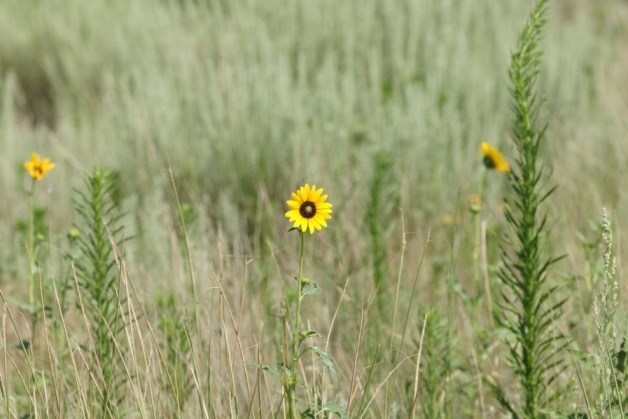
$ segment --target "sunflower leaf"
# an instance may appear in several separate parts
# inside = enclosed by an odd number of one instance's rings
[[[325,351],[319,347],[313,346],[311,349],[321,360],[326,368],[328,369],[331,379],[334,385],[338,384],[337,383],[337,375],[334,362],[330,355]]]
[[[328,403],[321,409],[321,413],[325,412],[332,413],[333,413],[344,419],[344,418],[348,418],[346,410],[341,407],[340,405],[333,403]]]
[[[304,297],[310,295],[318,295],[322,293],[322,289],[318,286],[318,284],[305,278],[302,279],[304,285],[301,291],[301,297]]]
[[[299,334],[299,343],[300,343],[309,338],[321,338],[322,336],[317,331],[313,330],[310,330],[306,331],[300,331]]]
[[[272,375],[279,377],[281,377],[281,372],[279,368],[275,366],[269,365],[266,365],[262,366],[262,368],[263,370],[268,372]]]

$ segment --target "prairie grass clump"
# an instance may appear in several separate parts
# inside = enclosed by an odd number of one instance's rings
[[[423,349],[421,358],[422,368],[420,391],[418,402],[423,417],[430,418],[441,418],[448,417],[448,412],[454,411],[451,406],[447,406],[447,389],[448,383],[451,379],[451,366],[449,360],[442,356],[448,352],[450,344],[450,336],[445,320],[437,310],[432,309],[425,312],[425,327],[422,341],[416,342],[418,347]]]
[[[165,298],[160,298],[157,302],[160,314],[157,326],[164,338],[161,349],[164,359],[164,373],[160,383],[172,398],[176,407],[177,414],[181,415],[194,389],[193,380],[190,372],[192,364],[193,351],[189,328],[182,314],[177,307],[174,296],[170,295]]]

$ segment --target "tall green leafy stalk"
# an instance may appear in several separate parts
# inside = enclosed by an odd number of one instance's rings
[[[539,114],[543,100],[535,92],[535,86],[540,70],[540,60],[542,52],[539,46],[542,30],[546,22],[547,0],[542,0],[537,3],[519,37],[517,49],[512,55],[509,72],[512,88],[514,117],[513,134],[516,151],[516,162],[510,176],[511,193],[505,214],[512,232],[504,242],[501,255],[502,263],[499,276],[504,287],[500,304],[501,309],[496,319],[500,325],[510,332],[508,360],[518,380],[521,392],[516,404],[500,386],[494,387],[498,402],[514,417],[539,418],[547,408],[553,395],[547,394],[549,385],[556,378],[562,362],[559,356],[564,346],[552,332],[555,320],[559,317],[565,300],[557,301],[557,286],[550,284],[548,268],[559,259],[543,255],[543,241],[547,234],[547,215],[541,212],[540,206],[553,191],[545,186],[546,175],[538,161],[539,151],[545,137],[547,127],[539,122]]]
[[[117,178],[113,173],[97,169],[86,179],[85,190],[77,193],[77,198],[74,205],[80,219],[77,228],[79,232],[77,242],[81,254],[74,262],[76,268],[79,297],[79,301],[89,323],[93,347],[92,351],[99,371],[94,371],[94,376],[98,377],[98,391],[94,392],[101,413],[98,417],[115,417],[117,413],[117,405],[122,395],[118,388],[123,379],[117,367],[120,351],[118,337],[124,328],[123,316],[125,312],[126,300],[120,293],[120,272],[116,251],[122,248],[123,238],[123,230],[120,220],[121,215],[117,212],[114,197],[117,186]]]

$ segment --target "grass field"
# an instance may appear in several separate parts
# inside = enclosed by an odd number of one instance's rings
[[[3,0],[0,5],[0,305],[0,418],[297,417],[289,405],[289,374],[295,374],[296,409],[315,417],[540,417],[625,417],[628,412],[628,281],[628,187],[628,3],[623,0],[550,0],[539,49],[543,51],[534,92],[545,99],[534,121],[548,125],[538,153],[542,190],[558,187],[538,208],[548,219],[539,236],[542,258],[565,255],[547,271],[550,350],[562,365],[549,362],[538,410],[526,411],[527,391],[507,356],[514,337],[500,322],[502,297],[513,295],[500,278],[512,231],[504,212],[517,206],[509,175],[482,167],[481,142],[497,146],[518,174],[515,95],[509,70],[534,1],[370,0],[109,0]],[[306,183],[323,187],[334,207],[327,229],[305,236],[305,251],[301,260],[299,235],[284,216],[291,193]],[[35,151],[56,165],[42,180],[32,180],[23,166]],[[320,333],[295,348],[318,347],[297,360],[290,359],[300,327]],[[300,299],[302,276],[318,283],[321,293]],[[503,393],[517,412],[509,412],[498,395]]]

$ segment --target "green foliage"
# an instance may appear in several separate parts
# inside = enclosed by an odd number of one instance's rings
[[[374,173],[370,185],[370,192],[366,215],[371,245],[371,255],[373,270],[373,276],[376,293],[377,305],[380,315],[385,316],[386,312],[385,308],[387,304],[387,285],[389,281],[389,269],[387,255],[385,235],[391,213],[390,203],[391,195],[388,187],[391,183],[391,171],[393,163],[389,153],[379,152],[373,156]]]
[[[29,297],[27,302],[15,301],[17,305],[26,311],[31,315],[31,327],[34,330],[42,315],[49,316],[52,312],[49,304],[50,300],[48,290],[49,283],[46,281],[42,271],[42,266],[45,261],[47,254],[47,246],[49,226],[47,216],[47,208],[35,206],[33,202],[34,196],[32,190],[29,199],[29,213],[28,218],[18,220],[15,226],[16,231],[24,248],[27,250],[29,262]],[[39,290],[42,290],[42,295],[39,294]]]
[[[512,191],[505,214],[512,231],[502,249],[502,266],[498,274],[504,286],[500,307],[502,311],[497,317],[498,323],[512,334],[512,339],[507,339],[509,350],[509,362],[518,380],[521,391],[521,404],[513,408],[513,401],[507,402],[508,391],[497,392],[499,402],[514,415],[529,418],[539,418],[549,406],[549,401],[555,396],[546,393],[550,385],[556,378],[562,361],[560,357],[562,344],[558,343],[554,329],[565,300],[556,300],[558,287],[551,284],[548,268],[559,259],[544,256],[544,241],[547,235],[547,215],[542,215],[540,205],[554,190],[545,191],[546,176],[538,160],[540,147],[545,137],[546,127],[540,126],[539,114],[542,101],[534,90],[540,70],[540,58],[542,53],[539,45],[542,30],[546,22],[547,0],[542,0],[537,3],[519,37],[517,48],[511,57],[510,73],[514,114],[513,135],[517,154],[515,166],[510,176]]]
[[[33,210],[32,218],[33,224],[34,246],[38,247],[47,241],[48,237],[49,224],[47,218],[47,208],[35,206]],[[28,218],[26,219],[20,219],[16,224],[16,231],[20,236],[23,243],[27,244],[28,242],[30,231],[30,222]]]
[[[294,310],[294,322],[290,330],[291,337],[284,334],[284,347],[289,347],[289,352],[284,355],[284,360],[281,371],[274,366],[264,366],[263,369],[274,375],[279,375],[284,391],[285,407],[289,418],[294,419],[301,417],[328,417],[331,412],[344,417],[345,413],[333,404],[322,403],[319,389],[315,387],[316,401],[314,405],[310,404],[302,413],[297,406],[297,392],[299,385],[304,382],[299,379],[300,365],[305,354],[310,352],[320,361],[330,377],[334,385],[338,383],[336,366],[331,356],[324,349],[309,343],[314,339],[323,338],[316,330],[302,329],[302,303],[305,297],[313,297],[321,294],[322,290],[317,283],[303,276],[303,270],[305,243],[306,237],[304,232],[298,230],[300,247],[299,256],[299,268],[297,280],[296,306]],[[290,318],[284,318],[286,324],[290,324]],[[286,292],[286,300],[289,300],[290,293]],[[301,349],[305,343],[305,348]]]
[[[157,304],[159,315],[158,328],[161,332],[164,339],[161,346],[161,350],[164,355],[166,364],[162,384],[172,397],[177,407],[179,416],[191,394],[193,387],[192,377],[190,373],[190,369],[192,358],[192,350],[188,325],[177,308],[174,297],[171,295],[166,298],[159,298]]]
[[[611,224],[607,214],[604,209],[602,224],[602,235],[605,247],[603,256],[604,266],[600,281],[600,288],[593,302],[593,312],[597,329],[600,353],[597,357],[597,367],[599,391],[600,395],[596,407],[599,414],[604,417],[624,417],[628,407],[628,360],[625,335],[619,345],[618,338],[618,331],[616,317],[623,313],[617,313],[619,305],[619,289],[616,277],[616,268],[614,255],[612,249],[613,242]]]
[[[117,189],[116,176],[106,170],[96,169],[86,180],[84,190],[76,193],[75,208],[80,220],[76,227],[78,234],[75,239],[81,255],[73,261],[77,276],[79,300],[91,328],[92,350],[96,361],[98,382],[101,387],[98,395],[101,415],[114,418],[117,414],[117,405],[124,395],[119,388],[121,379],[119,362],[122,342],[119,338],[125,327],[124,321],[126,298],[121,292],[120,288],[122,248],[124,239],[121,215],[117,211],[112,195]]]
[[[446,405],[447,401],[446,394],[447,382],[450,378],[451,361],[444,354],[448,353],[451,344],[449,340],[451,335],[448,331],[446,320],[442,318],[437,310],[428,310],[426,314],[427,318],[423,340],[422,373],[421,391],[419,404],[424,418],[441,418],[448,417],[448,412],[452,411],[451,407]],[[418,349],[420,342],[414,342]]]

